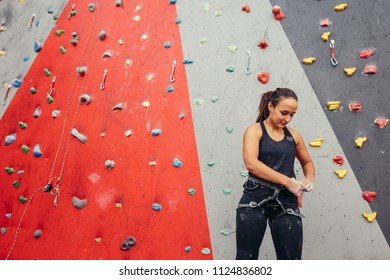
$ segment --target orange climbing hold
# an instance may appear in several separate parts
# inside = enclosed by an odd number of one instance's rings
[[[263,84],[264,84],[268,83],[269,79],[269,73],[265,71],[261,71],[258,75],[258,80]]]
[[[361,59],[362,58],[366,59],[370,57],[374,54],[374,51],[370,49],[365,50],[361,51],[359,55]]]
[[[364,191],[362,194],[363,198],[367,201],[369,202],[373,202],[375,197],[376,197],[377,193],[373,191]]]
[[[384,119],[384,118],[379,117],[375,119],[374,123],[380,127],[381,129],[385,126],[386,126],[389,120],[388,119]]]

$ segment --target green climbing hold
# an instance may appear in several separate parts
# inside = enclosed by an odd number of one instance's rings
[[[221,98],[219,96],[213,96],[212,95],[211,100],[214,104],[216,102]]]
[[[228,72],[234,72],[235,71],[235,67],[232,66],[228,68],[225,70]]]
[[[57,30],[56,30],[55,34],[58,36],[61,36],[65,31],[61,29]]]
[[[242,177],[245,177],[249,176],[249,171],[247,170],[243,171],[241,171],[240,174]]]
[[[53,96],[47,95],[47,101],[49,104],[53,102],[55,100],[51,97]]]
[[[62,54],[64,54],[68,51],[62,46],[60,46],[60,50]]]
[[[188,194],[192,196],[196,193],[196,190],[194,188],[190,187],[188,190]]]
[[[22,147],[21,148],[24,154],[28,153],[30,149],[27,145],[22,145]]]
[[[31,87],[30,90],[31,93],[33,94],[37,93],[37,90],[33,87]]]
[[[25,203],[28,199],[26,197],[22,196],[21,197],[20,195],[19,200],[21,203]]]
[[[53,18],[55,20],[59,19],[58,18],[58,15],[54,15]]]
[[[208,166],[212,166],[215,165],[215,162],[211,160],[211,161],[208,162]]]
[[[51,72],[46,68],[45,67],[44,72],[47,77],[51,75]]]
[[[230,232],[228,228],[227,230],[226,228],[222,230],[221,229],[220,233],[226,236],[228,236]]]
[[[16,188],[18,188],[20,185],[20,181],[18,180],[16,180],[13,182],[13,186]]]
[[[19,124],[19,126],[23,129],[27,128],[27,124],[23,122],[20,121]]]
[[[5,167],[5,171],[9,174],[12,174],[14,171],[14,169],[10,167]]]
[[[231,194],[231,190],[229,188],[225,188],[224,190],[223,188],[223,192],[226,196],[227,195]]]
[[[7,230],[6,228],[2,227],[1,230],[2,235],[6,235],[5,234]]]
[[[234,130],[234,128],[230,127],[226,127],[226,130],[230,133],[232,133]]]
[[[77,11],[71,11],[70,14],[70,16],[75,16],[77,13]]]

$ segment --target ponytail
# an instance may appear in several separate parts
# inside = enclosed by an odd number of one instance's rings
[[[259,114],[256,120],[256,122],[260,122],[266,120],[270,114],[268,106],[269,102],[273,105],[271,106],[276,107],[282,99],[289,98],[293,98],[298,101],[298,98],[296,94],[291,90],[287,88],[278,88],[274,91],[269,91],[263,94],[262,94],[260,103],[258,109]]]

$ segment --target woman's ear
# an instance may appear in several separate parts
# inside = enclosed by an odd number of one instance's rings
[[[269,112],[273,111],[273,107],[274,108],[271,101],[269,101],[267,106],[269,111],[271,111]]]

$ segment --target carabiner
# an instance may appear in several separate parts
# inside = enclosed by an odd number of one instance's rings
[[[338,62],[335,57],[335,50],[334,52],[335,46],[335,40],[331,40],[330,42],[331,56],[331,60],[330,58],[331,64],[332,66],[336,66],[338,63]]]

